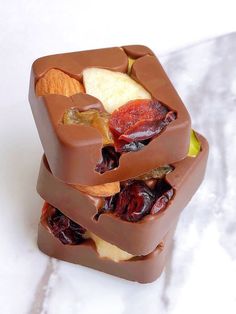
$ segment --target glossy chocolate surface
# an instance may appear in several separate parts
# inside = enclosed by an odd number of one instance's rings
[[[191,199],[201,183],[204,177],[208,154],[208,144],[205,138],[197,134],[198,139],[201,143],[201,150],[197,157],[188,157],[181,161],[173,164],[175,170],[166,175],[166,180],[175,189],[175,194],[164,211],[153,215],[149,214],[136,223],[125,221],[115,216],[111,213],[102,214],[97,221],[94,218],[98,210],[102,205],[102,198],[94,198],[82,193],[71,185],[66,184],[59,180],[51,173],[45,157],[42,160],[37,187],[37,191],[43,199],[57,208],[74,221],[96,234],[103,239],[134,255],[145,255],[152,252],[167,232],[171,225]]]
[[[113,275],[129,280],[144,283],[152,282],[160,276],[166,263],[169,254],[172,248],[172,240],[175,229],[175,225],[173,225],[171,229],[163,239],[159,245],[154,250],[154,251],[146,256],[136,257],[126,261],[115,262],[107,258],[101,258],[98,254],[94,243],[92,240],[88,240],[78,245],[64,245],[56,238],[43,226],[39,223],[38,236],[38,246],[41,251],[49,256],[72,263],[86,266]]]
[[[184,105],[168,78],[159,62],[149,48],[137,45],[135,46],[126,46],[122,48],[111,48],[54,55],[41,58],[35,61],[32,67],[29,99],[42,144],[52,172],[56,177],[65,182],[72,184],[96,185],[109,182],[126,180],[144,173],[156,167],[182,160],[187,154],[189,142],[191,123],[189,115]],[[174,110],[177,114],[177,118],[168,125],[165,130],[140,151],[123,153],[116,169],[100,174],[94,170],[101,159],[102,137],[98,130],[92,127],[80,125],[66,125],[62,123],[62,118],[65,111],[71,107],[90,108],[102,106],[98,99],[84,94],[78,94],[71,97],[67,97],[60,95],[47,95],[40,97],[35,96],[35,82],[49,70],[53,68],[60,69],[74,78],[82,81],[82,71],[88,67],[97,67],[109,69],[114,71],[127,72],[128,62],[128,56],[136,58],[130,74],[132,78],[145,87],[152,97],[162,102],[170,109]]]

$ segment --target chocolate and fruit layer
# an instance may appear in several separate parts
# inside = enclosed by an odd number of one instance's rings
[[[168,231],[173,221],[178,219],[179,214],[188,203],[201,183],[204,177],[208,154],[208,144],[204,137],[196,133],[192,132],[188,156],[182,161],[154,169],[140,176],[124,181],[119,181],[93,186],[71,185],[65,183],[59,180],[51,173],[50,168],[45,157],[43,157],[40,170],[37,187],[37,191],[44,200],[60,210],[65,215],[77,223],[83,226],[104,240],[115,245],[125,251],[133,255],[146,255],[152,252]]]
[[[98,237],[64,215],[61,211],[49,204],[45,203],[42,211],[41,222],[39,225],[38,238],[38,245],[41,251],[50,256],[59,259],[69,262],[86,266],[102,271],[106,273],[130,280],[144,283],[154,281],[161,273],[164,267],[167,256],[171,248],[171,242],[175,230],[176,222],[173,223],[168,233],[164,236],[162,240],[152,252],[146,256],[134,256],[109,243]]]
[[[185,107],[156,57],[149,48],[142,46],[126,46],[46,56],[33,62],[29,95],[30,103],[43,147],[52,173],[61,180],[67,183],[91,186],[124,181],[155,169],[184,159],[187,155],[191,129],[190,117]]]
[[[123,260],[128,260],[134,257],[134,256],[103,240],[66,216],[58,209],[47,203],[45,203],[42,211],[41,220],[41,224],[47,228],[59,241],[65,245],[78,245],[88,240],[88,239],[92,239],[96,247],[97,252],[100,257],[105,257],[110,259],[116,262]]]

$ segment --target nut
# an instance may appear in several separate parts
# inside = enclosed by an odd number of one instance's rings
[[[42,96],[48,94],[54,94],[63,95],[69,97],[75,94],[79,93],[84,92],[84,88],[82,84],[80,82],[61,71],[56,69],[51,69],[41,78],[40,78],[36,84],[36,95],[38,96]]]
[[[118,181],[116,182],[108,183],[100,185],[93,186],[83,185],[75,185],[75,188],[84,193],[91,195],[91,196],[104,197],[112,196],[113,195],[120,192],[120,182]]]

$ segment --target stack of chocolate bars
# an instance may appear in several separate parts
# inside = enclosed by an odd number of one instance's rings
[[[149,48],[140,45],[126,46],[53,55],[40,58],[34,62],[32,68],[29,98],[33,114],[45,154],[42,159],[37,186],[37,191],[44,201],[38,233],[38,245],[40,250],[49,256],[69,262],[86,266],[127,279],[144,283],[153,281],[161,274],[170,252],[171,244],[180,213],[188,203],[203,180],[208,156],[208,145],[205,138],[192,130],[190,116],[155,55]]]

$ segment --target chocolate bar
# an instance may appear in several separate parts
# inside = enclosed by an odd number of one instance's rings
[[[93,197],[78,190],[75,186],[67,184],[57,179],[51,172],[45,156],[42,159],[37,186],[37,190],[39,194],[43,199],[57,208],[70,218],[103,239],[134,255],[146,255],[152,252],[168,231],[173,221],[177,219],[180,213],[190,200],[200,185],[204,177],[208,154],[208,144],[206,140],[203,136],[196,134],[198,139],[201,144],[201,149],[197,157],[187,157],[183,160],[172,164],[173,171],[166,174],[164,181],[174,190],[174,195],[169,201],[166,208],[153,214],[151,213],[146,215],[136,222],[123,220],[112,212],[103,212],[99,216],[98,214],[104,203],[104,198],[100,197]]]
[[[168,256],[171,251],[171,244],[176,225],[176,221],[171,227],[167,234],[163,238],[163,239],[150,254],[143,256],[134,256],[127,260],[122,260],[116,261],[100,255],[96,242],[90,238],[84,238],[80,237],[86,232],[80,226],[73,224],[70,230],[66,229],[68,225],[68,220],[61,216],[62,219],[58,220],[58,216],[54,218],[55,222],[57,219],[57,228],[59,225],[60,231],[54,227],[54,234],[42,219],[38,231],[38,246],[41,251],[49,256],[62,260],[73,263],[93,268],[100,271],[126,279],[143,283],[152,282],[161,275]],[[45,214],[44,212],[42,218]]]
[[[40,58],[34,62],[32,67],[29,100],[42,144],[53,175],[62,181],[70,184],[95,185],[127,180],[143,174],[155,168],[182,160],[187,155],[191,128],[191,123],[189,115],[184,105],[168,78],[158,60],[150,49],[144,46],[127,46],[54,55]]]

